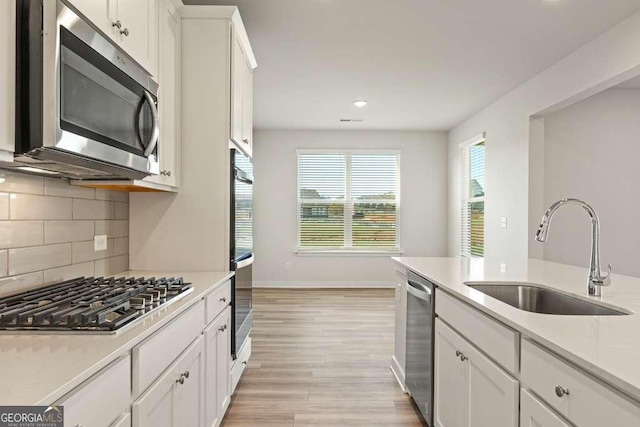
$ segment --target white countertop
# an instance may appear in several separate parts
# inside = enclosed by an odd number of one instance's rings
[[[25,333],[0,336],[0,405],[47,405],[53,403],[101,369],[122,355],[126,354],[130,349],[169,322],[233,276],[233,272],[187,272],[165,271],[128,271],[114,276],[141,277],[183,277],[186,282],[191,282],[194,286],[194,291],[177,301],[155,312],[133,326],[115,335],[81,335],[73,334],[49,335],[34,333]]]
[[[588,269],[531,259],[504,262],[504,273],[500,261],[487,259],[445,258],[418,258],[402,257],[393,259],[401,265],[432,281],[443,290],[463,300],[520,332],[524,336],[532,339],[597,376],[640,401],[640,279],[616,274],[612,274],[612,286],[603,288],[602,297],[589,297],[587,291]],[[520,310],[464,285],[465,281],[514,281],[538,284],[576,295],[581,298],[639,314],[619,316],[566,316],[538,314]]]

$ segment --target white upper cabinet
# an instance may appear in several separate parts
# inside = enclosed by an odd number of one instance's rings
[[[159,27],[159,106],[161,129],[158,150],[160,166],[160,174],[146,178],[145,181],[177,188],[180,184],[180,69],[180,28],[181,20],[174,1],[170,0],[160,0]]]
[[[519,383],[497,365],[445,324],[438,317],[436,321],[435,362],[435,425],[441,427],[471,427],[475,426],[510,427],[518,425],[519,405]]]
[[[15,0],[5,0],[0,3],[0,61],[3,65],[0,68],[0,91],[3,95],[0,101],[0,160],[12,161],[12,155],[15,145],[15,43],[15,31],[16,7]]]
[[[72,0],[72,4],[76,7],[100,29],[115,41],[130,55],[153,75],[157,77],[157,46],[158,0]]]
[[[231,54],[231,108],[230,139],[248,155],[252,157],[253,139],[253,70],[255,67],[255,61],[250,53],[246,40],[246,35],[243,30],[234,25],[233,28]]]

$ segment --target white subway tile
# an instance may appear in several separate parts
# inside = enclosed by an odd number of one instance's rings
[[[129,215],[129,204],[127,203],[116,202],[115,205],[115,219],[128,219]]]
[[[99,277],[100,276],[110,276],[118,274],[128,270],[128,258],[127,254],[122,256],[113,257],[95,261],[95,275]]]
[[[114,202],[99,200],[91,200],[73,199],[73,219],[91,219],[98,220],[113,219],[115,214],[114,211]]]
[[[129,224],[127,220],[112,220],[108,221],[95,221],[95,235],[101,235],[106,234],[110,238],[125,237],[129,235]]]
[[[6,172],[2,172],[5,176],[4,182],[0,183],[0,191],[12,193],[22,193],[37,194],[41,195],[44,194],[44,178],[32,175],[22,173]]]
[[[44,221],[44,243],[47,244],[71,242],[87,241],[93,239],[94,235],[94,221],[82,220],[70,220],[66,221]]]
[[[1,250],[0,253],[0,277],[4,277],[7,276],[8,272],[8,251],[6,250]]]
[[[0,220],[4,220],[9,219],[9,194],[7,193],[0,193]]]
[[[10,194],[10,219],[15,220],[51,220],[72,219],[72,199],[24,194]]]
[[[0,221],[0,248],[14,248],[43,245],[44,241],[43,235],[44,233],[44,228],[43,221]]]
[[[39,246],[26,248],[12,249],[9,250],[8,264],[8,271],[9,275],[15,275],[47,269],[72,264],[71,248],[71,244],[66,244],[62,244]]]
[[[93,260],[88,262],[51,269],[44,271],[44,283],[49,284],[81,277],[92,277],[95,275],[94,270],[94,264]]]
[[[105,258],[113,256],[113,245],[108,243],[107,250],[99,251],[94,251],[94,242],[92,239],[91,241],[81,242],[72,242],[72,260],[74,264]]]
[[[127,192],[113,191],[109,190],[95,189],[95,198],[98,200],[104,200],[122,202],[128,202],[129,198],[129,194]]]
[[[48,196],[70,197],[75,198],[94,199],[95,195],[95,190],[91,188],[76,186],[71,185],[68,180],[58,179],[60,178],[45,178],[44,185],[44,194]]]
[[[114,251],[113,255],[116,256],[121,255],[128,254],[129,250],[129,239],[126,237],[122,238],[118,238],[114,239]]]
[[[0,296],[13,294],[42,286],[43,284],[43,274],[42,270],[37,272],[31,273],[9,277],[0,280]]]

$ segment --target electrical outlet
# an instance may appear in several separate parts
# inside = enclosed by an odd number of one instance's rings
[[[94,236],[94,251],[102,251],[107,250],[107,245],[108,240],[107,235],[98,235]]]
[[[500,269],[501,273],[506,273],[507,269],[506,263],[502,262],[500,265]]]
[[[502,217],[501,220],[501,228],[507,228],[508,226],[508,221],[507,217]]]
[[[291,268],[291,262],[286,262],[285,264],[285,268],[286,270],[290,270]]]

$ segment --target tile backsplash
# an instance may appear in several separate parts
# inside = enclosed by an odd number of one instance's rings
[[[128,270],[128,239],[129,233],[128,210],[129,193],[92,189],[73,186],[65,180],[0,171],[0,207],[0,295],[7,294],[81,276],[107,276]],[[94,235],[108,235],[107,250],[95,252],[93,240]]]

